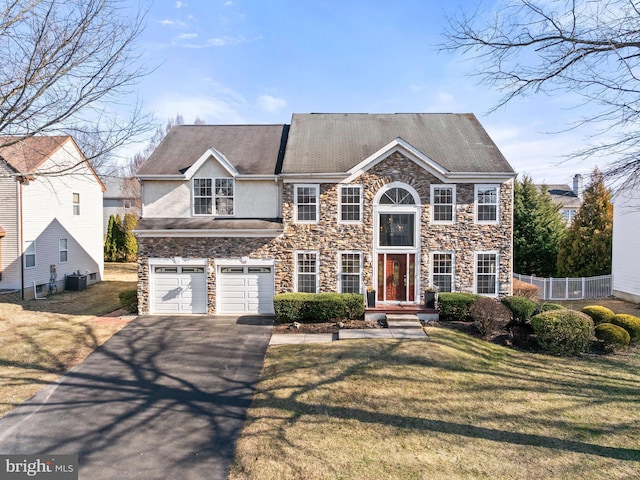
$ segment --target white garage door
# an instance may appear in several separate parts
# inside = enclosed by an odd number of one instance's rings
[[[207,287],[206,268],[202,266],[154,266],[153,270],[152,291],[152,314],[202,314],[207,313]]]
[[[218,271],[218,299],[217,314],[237,314],[241,313],[258,314],[273,314],[274,279],[272,266],[219,266]]]

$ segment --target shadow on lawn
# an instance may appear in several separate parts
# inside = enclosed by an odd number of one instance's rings
[[[197,473],[190,478],[224,478],[232,457],[237,436],[243,424],[264,357],[270,327],[247,321],[250,325],[235,323],[213,324],[217,319],[198,317],[141,317],[132,322],[92,354],[86,361],[63,376],[60,383],[46,387],[29,401],[0,419],[0,450],[4,453],[79,453],[81,475],[93,478],[116,478],[118,470],[148,472],[147,478],[186,478],[184,469],[195,469]],[[100,466],[103,477],[91,468]]]
[[[521,356],[516,362],[508,349],[478,342],[462,334],[440,336],[437,343],[428,342],[428,349],[445,347],[457,350],[455,355],[423,355],[421,347],[407,348],[408,344],[421,345],[421,342],[382,342],[371,344],[369,349],[342,347],[339,352],[329,352],[320,360],[311,352],[302,353],[310,346],[299,346],[300,351],[281,357],[269,358],[273,370],[265,369],[262,380],[267,385],[272,378],[274,387],[259,390],[252,408],[259,410],[265,408],[288,413],[281,430],[310,414],[425,432],[436,432],[520,445],[540,447],[599,456],[613,459],[640,462],[640,449],[605,446],[571,439],[490,428],[472,424],[428,418],[428,410],[424,410],[426,417],[401,415],[378,410],[349,405],[317,404],[304,400],[307,393],[321,394],[323,387],[352,381],[361,382],[417,381],[416,377],[403,376],[401,367],[394,373],[379,374],[378,366],[431,367],[444,371],[478,375],[477,382],[469,381],[467,396],[504,389],[575,396],[579,403],[628,403],[630,409],[635,408],[640,382],[636,372],[630,366],[628,372],[635,376],[636,381],[620,378],[611,371],[598,375],[588,374],[571,365],[573,361],[537,355],[523,361]],[[588,431],[595,435],[636,430],[632,422],[625,426],[602,425],[582,428],[562,419],[562,409],[551,406],[544,412],[548,415],[559,414],[552,427],[567,430],[570,436]],[[316,382],[308,383],[295,378],[295,372],[301,369],[325,372],[337,363],[344,361],[344,367]],[[484,417],[481,413],[477,416],[486,420],[499,420],[500,416]],[[283,398],[279,390],[294,390],[291,394]],[[457,359],[472,354],[474,362]],[[314,363],[305,362],[305,357],[313,357]],[[278,436],[282,439],[286,438],[283,429]],[[532,419],[532,423],[548,419]],[[505,420],[513,420],[506,413]]]

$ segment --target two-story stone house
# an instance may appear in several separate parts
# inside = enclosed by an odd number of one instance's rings
[[[464,291],[493,296],[511,294],[512,256],[512,214],[514,171],[473,114],[293,114],[291,125],[178,126],[173,128],[139,172],[142,188],[142,218],[136,230],[139,241],[139,305],[141,313],[273,313],[273,294],[284,292],[363,292],[374,288],[378,305],[420,304],[423,290],[434,284],[441,291]]]

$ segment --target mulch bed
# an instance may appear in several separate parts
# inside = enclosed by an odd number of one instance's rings
[[[290,334],[313,333],[337,333],[341,329],[359,329],[380,328],[384,328],[384,325],[376,321],[355,320],[339,322],[311,323],[298,323],[298,329],[291,323],[276,325],[273,328],[272,333],[276,334],[285,333]]]

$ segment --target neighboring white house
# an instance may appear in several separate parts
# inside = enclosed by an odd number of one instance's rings
[[[636,303],[640,303],[640,180],[631,177],[620,187],[613,197],[614,212],[613,224],[612,268],[613,280],[613,293],[615,297]]]
[[[129,177],[114,177],[104,180],[106,190],[103,195],[103,233],[107,233],[109,219],[111,215],[118,216],[124,218],[125,214],[130,213],[134,215],[138,218],[140,217],[140,185],[137,179]]]
[[[100,281],[103,275],[102,197],[104,186],[84,157],[71,136],[37,136],[0,148],[0,290],[21,290],[25,299],[45,295],[55,288],[58,292],[65,288],[65,276],[79,272],[89,284]],[[0,145],[7,145],[13,139],[0,136]],[[65,172],[55,176],[53,172]]]
[[[561,207],[560,212],[567,224],[571,224],[575,215],[582,204],[583,198],[583,178],[581,174],[576,174],[573,179],[573,188],[568,185],[562,184],[545,185],[548,192],[555,203]],[[537,184],[538,189],[542,189],[543,185]]]

